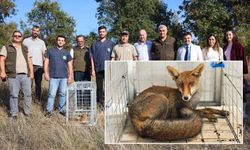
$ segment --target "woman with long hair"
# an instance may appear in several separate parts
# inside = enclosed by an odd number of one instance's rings
[[[247,62],[243,46],[241,44],[238,40],[236,34],[232,30],[228,30],[225,34],[224,41],[225,45],[223,49],[224,53],[224,59],[227,60],[239,60],[243,61],[243,74],[248,74],[248,69]]]
[[[248,67],[247,60],[245,54],[244,49],[240,42],[238,40],[236,34],[231,30],[227,30],[229,31],[225,32],[224,41],[226,45],[225,45],[223,49],[224,51],[224,59],[227,60],[241,60],[243,63],[243,86],[244,88],[247,84],[246,76],[248,73]],[[243,90],[243,115],[244,119],[246,116],[245,112],[246,104],[246,98],[245,94],[246,94]]]
[[[205,48],[203,50],[203,56],[204,60],[218,61],[222,61],[223,59],[223,50],[220,46],[217,38],[215,35],[212,34],[208,36],[207,40],[207,44]]]

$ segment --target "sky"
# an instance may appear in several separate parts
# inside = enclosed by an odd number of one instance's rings
[[[60,5],[62,10],[66,12],[76,20],[76,33],[79,34],[88,35],[90,31],[91,32],[96,32],[98,27],[96,15],[97,8],[99,4],[94,0],[51,0],[53,1],[57,1]],[[25,22],[27,21],[27,13],[30,12],[33,7],[34,1],[36,0],[15,0],[16,7],[17,11],[16,15],[11,17],[6,20],[8,22],[15,22],[19,24],[21,20]],[[162,0],[168,5],[168,9],[172,9],[172,10],[176,11],[178,10],[178,6],[182,3],[182,0]]]

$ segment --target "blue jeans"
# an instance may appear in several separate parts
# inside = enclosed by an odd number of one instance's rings
[[[25,114],[27,114],[27,115],[31,113],[31,81],[29,77],[25,74],[17,74],[15,78],[8,78],[9,90],[10,94],[10,98],[9,103],[10,101],[10,115],[13,116],[17,116],[18,112],[19,112],[18,107],[18,98],[20,89],[21,89],[24,95],[24,104],[23,109]]]
[[[58,108],[59,112],[65,112],[66,96],[67,80],[67,78],[50,78],[49,85],[49,94],[47,106],[47,112],[52,112],[54,107],[54,102],[58,87],[59,87],[59,103]]]

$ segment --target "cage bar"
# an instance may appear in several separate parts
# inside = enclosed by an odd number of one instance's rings
[[[96,119],[96,92],[96,86],[95,82],[87,81],[83,81],[79,82],[75,82],[71,84],[71,85],[67,87],[66,96],[66,123],[70,125],[77,126],[84,125],[88,125],[90,126],[95,125]]]

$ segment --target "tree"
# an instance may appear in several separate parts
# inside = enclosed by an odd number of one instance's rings
[[[182,35],[184,31],[183,27],[179,18],[178,14],[175,12],[171,20],[170,28],[171,30],[170,35],[174,37],[176,40],[177,47],[179,47],[183,44],[182,41],[183,38]]]
[[[242,43],[245,47],[248,54],[250,53],[250,43],[249,38],[250,16],[248,11],[250,7],[248,4],[250,0],[208,0],[204,1],[194,0],[184,0],[180,8],[184,13],[183,17],[185,18],[183,25],[185,29],[193,32],[200,42],[200,45],[204,46],[207,36],[212,33],[218,35],[221,44],[225,31],[233,29],[238,32],[239,38]]]
[[[242,44],[244,45],[245,49],[246,52],[249,57],[250,53],[250,18],[249,11],[250,9],[249,0],[223,0],[225,5],[229,7],[228,8],[229,13],[234,17],[235,25],[235,29],[237,32],[237,34]]]
[[[118,38],[121,31],[124,30],[128,30],[130,33],[130,41],[135,42],[138,38],[138,32],[140,29],[144,29],[147,31],[149,39],[153,39],[157,36],[156,31],[158,25],[161,24],[171,25],[170,21],[173,13],[167,10],[167,5],[161,1],[157,0],[149,0],[145,1],[137,0],[96,0],[99,4],[97,11],[97,17],[99,21],[98,23],[106,26],[110,28],[110,36]]]
[[[47,47],[51,47],[55,45],[55,39],[57,35],[62,35],[66,36],[67,40],[67,44],[66,47],[68,47],[72,44],[74,40],[74,36],[73,35],[75,31],[75,22],[74,18],[69,16],[68,14],[61,10],[60,6],[58,2],[53,2],[50,0],[37,0],[34,2],[34,6],[32,10],[27,14],[28,18],[28,21],[29,25],[39,25],[41,30],[41,34],[42,38],[46,40]]]
[[[11,0],[0,0],[0,23],[4,23],[4,19],[7,17],[12,16],[10,15],[15,15],[16,11],[15,7],[15,3]]]
[[[4,35],[5,36],[0,36],[0,48],[2,48],[2,46],[9,42],[11,42],[11,40],[12,32],[16,30],[17,29],[17,25],[14,23],[10,23],[8,24],[0,24],[0,35]]]
[[[243,24],[250,23],[250,19],[249,10],[250,9],[249,0],[220,0],[221,2],[225,7],[225,8],[228,12],[232,18],[234,26],[237,26],[243,23]]]
[[[232,26],[230,22],[231,21],[231,17],[228,13],[223,4],[217,0],[208,0],[204,1],[192,0],[184,0],[182,6],[180,6],[180,9],[185,12],[184,13],[183,17],[186,19],[183,21],[183,25],[186,30],[189,31],[193,32],[196,37],[198,37],[198,38],[200,45],[204,46],[206,42],[206,39],[209,34],[217,34],[217,35],[221,40],[221,42],[224,35],[223,32],[224,34],[225,29],[233,27]]]
[[[92,44],[96,39],[97,41],[98,35],[94,32],[90,32],[89,35],[88,34],[85,38],[85,45],[90,48]]]
[[[0,48],[5,44],[8,42],[10,42],[11,36],[13,31],[16,30],[17,26],[15,23],[10,23],[6,24],[4,21],[6,18],[12,16],[10,15],[15,15],[16,11],[14,2],[11,0],[0,0],[0,36]]]

